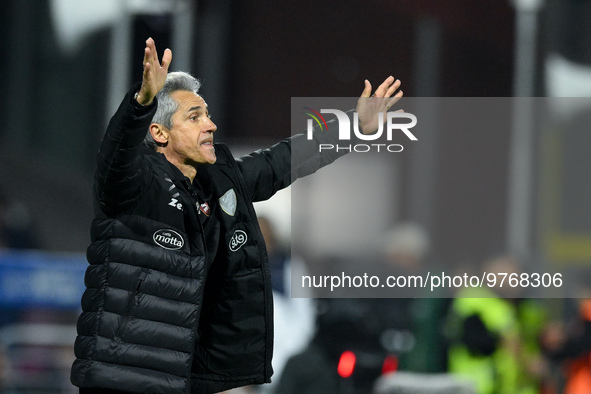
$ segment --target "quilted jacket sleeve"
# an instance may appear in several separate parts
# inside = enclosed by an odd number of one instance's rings
[[[324,131],[314,128],[313,138],[309,141],[306,134],[297,134],[274,145],[264,150],[258,150],[237,160],[253,202],[270,199],[277,191],[288,186],[298,178],[312,174],[321,168],[331,163],[348,152],[347,150],[339,150],[333,149],[320,151],[319,146],[323,144],[338,145],[338,122],[334,119],[326,123],[329,131]],[[353,111],[348,111],[347,115],[352,123]]]
[[[151,105],[142,107],[135,103],[133,96],[140,86],[135,86],[126,96],[117,111],[111,119],[103,138],[97,158],[97,166],[94,185],[95,200],[101,211],[109,216],[115,215],[133,204],[141,193],[142,177],[145,172],[145,163],[142,159],[141,151],[144,139],[156,109],[156,99]]]

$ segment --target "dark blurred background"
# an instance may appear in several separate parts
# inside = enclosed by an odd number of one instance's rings
[[[140,79],[142,50],[146,37],[154,37],[161,52],[166,46],[176,49],[171,69],[185,68],[203,80],[203,91],[218,127],[217,138],[239,148],[260,147],[290,135],[289,116],[290,97],[311,96],[353,97],[359,95],[366,77],[376,86],[390,74],[402,80],[406,97],[492,97],[565,95],[564,91],[550,92],[547,81],[548,60],[556,57],[582,67],[589,63],[588,26],[583,21],[590,8],[588,1],[520,1],[520,8],[509,1],[360,1],[279,3],[272,1],[130,1],[80,2],[64,0],[4,0],[0,38],[6,55],[0,69],[5,94],[0,97],[0,106],[5,124],[2,130],[0,191],[6,198],[26,203],[36,227],[38,247],[54,250],[83,251],[88,241],[87,227],[92,215],[90,193],[95,153],[107,120],[127,88]],[[433,252],[444,259],[472,258],[507,248],[513,174],[511,129],[503,129],[492,135],[479,134],[468,143],[460,143],[462,130],[439,137],[430,149],[430,217],[427,224],[434,237]],[[410,153],[404,152],[395,159],[400,170],[398,219],[412,219],[413,190],[412,175],[420,171]],[[534,169],[540,151],[530,143],[531,152],[523,152]],[[529,171],[529,197],[533,203],[538,194],[532,182],[539,174]],[[481,241],[458,248],[449,248],[470,236]],[[474,187],[483,179],[488,180],[486,187]],[[528,230],[528,244],[537,236]],[[535,224],[531,219],[524,219],[531,230]],[[466,220],[454,220],[460,210]],[[587,86],[575,79],[574,86]]]
[[[26,202],[38,227],[40,247],[56,250],[83,250],[88,242],[87,228],[91,217],[90,187],[95,153],[107,120],[121,95],[132,82],[140,81],[142,50],[146,37],[154,37],[161,51],[176,39],[191,42],[190,55],[180,66],[177,58],[188,56],[176,52],[171,69],[183,66],[203,80],[203,91],[218,127],[217,139],[234,144],[262,145],[289,136],[290,97],[305,96],[357,97],[363,89],[363,79],[369,79],[376,86],[390,74],[402,80],[406,96],[511,96],[513,87],[515,10],[509,2],[358,1],[281,3],[273,1],[199,1],[186,8],[192,18],[177,37],[172,33],[179,1],[149,1],[145,4],[169,4],[168,12],[129,6],[127,20],[123,19],[124,2],[105,1],[101,12],[95,12],[98,3],[84,6],[82,2],[32,0],[4,1],[0,37],[6,56],[0,67],[5,94],[0,97],[5,126],[1,132],[2,190],[8,197]],[[446,186],[437,200],[443,206],[435,224],[443,233],[448,219],[443,213],[455,210],[449,191],[463,189],[472,183],[470,167],[486,154],[488,175],[498,180],[488,193],[506,196],[508,130],[502,130],[493,138],[484,135],[480,146],[461,146],[452,134],[441,139],[438,171],[434,178]],[[464,207],[490,219],[492,236],[502,242],[505,203],[501,197],[487,206]],[[409,166],[407,156],[399,155],[403,166]],[[465,162],[452,162],[450,157],[462,157]],[[88,13],[101,20],[92,22]],[[128,32],[121,34],[121,24]]]

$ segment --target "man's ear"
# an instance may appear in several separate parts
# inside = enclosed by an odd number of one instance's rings
[[[156,144],[159,146],[166,146],[168,142],[170,134],[168,129],[162,125],[157,123],[152,123],[150,126],[149,131]]]

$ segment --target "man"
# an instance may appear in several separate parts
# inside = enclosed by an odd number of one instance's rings
[[[312,141],[299,134],[263,151],[259,151],[235,160],[225,145],[212,143],[216,126],[209,117],[207,104],[197,93],[199,82],[186,73],[167,73],[173,54],[166,49],[161,64],[152,38],[146,41],[142,84],[129,92],[109,124],[98,154],[94,188],[95,213],[87,255],[90,264],[85,278],[87,289],[83,296],[71,380],[84,393],[203,393],[216,392],[244,385],[269,382],[272,374],[271,362],[273,337],[272,295],[264,241],[258,226],[252,202],[267,199],[299,177],[312,173],[344,153],[319,154],[317,144],[337,142],[336,126],[329,132],[317,132]],[[400,83],[390,76],[376,91],[377,101],[361,100],[357,108],[362,130],[368,132],[377,130],[377,112],[385,110],[401,98]],[[370,97],[371,85],[366,80],[362,97]],[[302,160],[292,166],[292,152]],[[143,146],[144,137],[155,150]]]

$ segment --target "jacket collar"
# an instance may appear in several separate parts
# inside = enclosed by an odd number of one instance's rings
[[[189,187],[190,183],[188,178],[174,165],[168,161],[163,153],[157,152],[145,147],[144,148],[144,156],[157,163],[170,178],[173,182],[182,184],[186,187]],[[209,164],[202,164],[197,169],[197,174],[193,182],[194,185],[198,184],[204,195],[202,197],[209,201],[213,194],[213,185],[211,181],[211,177],[210,168],[213,166]],[[227,164],[228,160],[227,153],[228,155],[227,148],[221,144],[215,143],[217,160],[214,165]]]
[[[163,153],[157,152],[146,147],[143,147],[143,151],[144,157],[160,166],[163,171],[170,177],[172,181],[177,181],[182,182],[186,178],[182,172],[178,168],[168,161]]]

